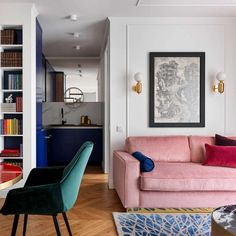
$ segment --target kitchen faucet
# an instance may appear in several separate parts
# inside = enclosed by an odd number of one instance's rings
[[[65,118],[64,120],[64,110],[65,109],[61,108],[61,124],[63,125],[67,122]]]

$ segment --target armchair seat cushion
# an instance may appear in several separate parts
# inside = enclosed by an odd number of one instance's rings
[[[192,191],[236,191],[236,169],[234,168],[221,167],[205,166],[199,163],[179,163],[157,162],[153,171],[149,172],[142,173],[140,176],[140,187],[142,191],[185,191],[183,192]]]

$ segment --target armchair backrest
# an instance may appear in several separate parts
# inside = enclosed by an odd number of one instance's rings
[[[74,204],[77,198],[80,186],[85,169],[90,156],[93,148],[93,143],[91,142],[85,142],[80,148],[70,163],[65,167],[62,180],[60,182],[61,188],[61,192],[64,205],[64,211],[66,211],[73,207]]]

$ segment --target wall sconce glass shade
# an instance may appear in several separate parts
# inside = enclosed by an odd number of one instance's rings
[[[137,82],[141,82],[143,77],[142,73],[141,72],[137,72],[134,76],[134,78]]]
[[[216,75],[216,79],[219,81],[218,84],[213,86],[213,91],[216,92],[220,93],[220,94],[224,93],[224,82],[226,78],[226,74],[224,72],[220,72]]]
[[[142,83],[141,82],[143,77],[142,73],[139,72],[134,75],[134,79],[137,81],[136,85],[133,86],[133,90],[139,94],[142,92]]]

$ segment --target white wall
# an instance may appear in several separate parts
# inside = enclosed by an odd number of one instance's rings
[[[66,89],[70,87],[77,87],[81,89],[84,93],[96,93],[96,100],[93,101],[98,101],[98,97],[101,95],[98,95],[99,90],[98,87],[98,71],[99,59],[97,58],[92,59],[66,58],[46,58],[48,59],[50,63],[56,71],[62,71],[65,73],[66,77]],[[81,68],[78,67],[78,64],[80,64]],[[81,72],[83,73],[79,73],[79,70],[83,71]],[[79,76],[79,74],[82,74],[82,77]]]
[[[104,46],[101,51],[100,58],[99,77],[100,77],[99,81],[101,81],[101,83],[99,87],[101,88],[101,101],[103,101],[103,115],[104,119],[103,134],[103,158],[102,165],[104,173],[109,173],[110,152],[110,128],[109,124],[110,120],[109,121],[110,113],[110,105],[109,101],[110,97],[109,92],[110,87],[109,82],[109,46],[108,41],[109,43],[108,36],[108,31],[107,31],[104,43]]]
[[[194,134],[199,135],[214,135],[215,133],[226,134],[236,134],[236,110],[233,105],[236,98],[236,68],[235,64],[236,58],[236,30],[235,26],[236,20],[232,18],[110,18],[110,127],[110,141],[111,145],[110,162],[110,187],[112,184],[112,154],[114,149],[123,149],[126,136],[141,135],[171,135],[175,134],[190,135]],[[149,104],[149,52],[169,52],[189,52],[193,51],[206,52],[205,104],[205,118],[206,126],[203,128],[148,128]],[[227,75],[226,86],[226,92],[222,95],[217,94],[212,92],[212,85],[215,80],[215,74],[220,71],[225,71]],[[143,85],[143,92],[139,95],[132,91],[132,86],[135,82],[132,75],[137,72],[141,72],[144,74]],[[123,132],[117,132],[117,126],[121,127]]]

